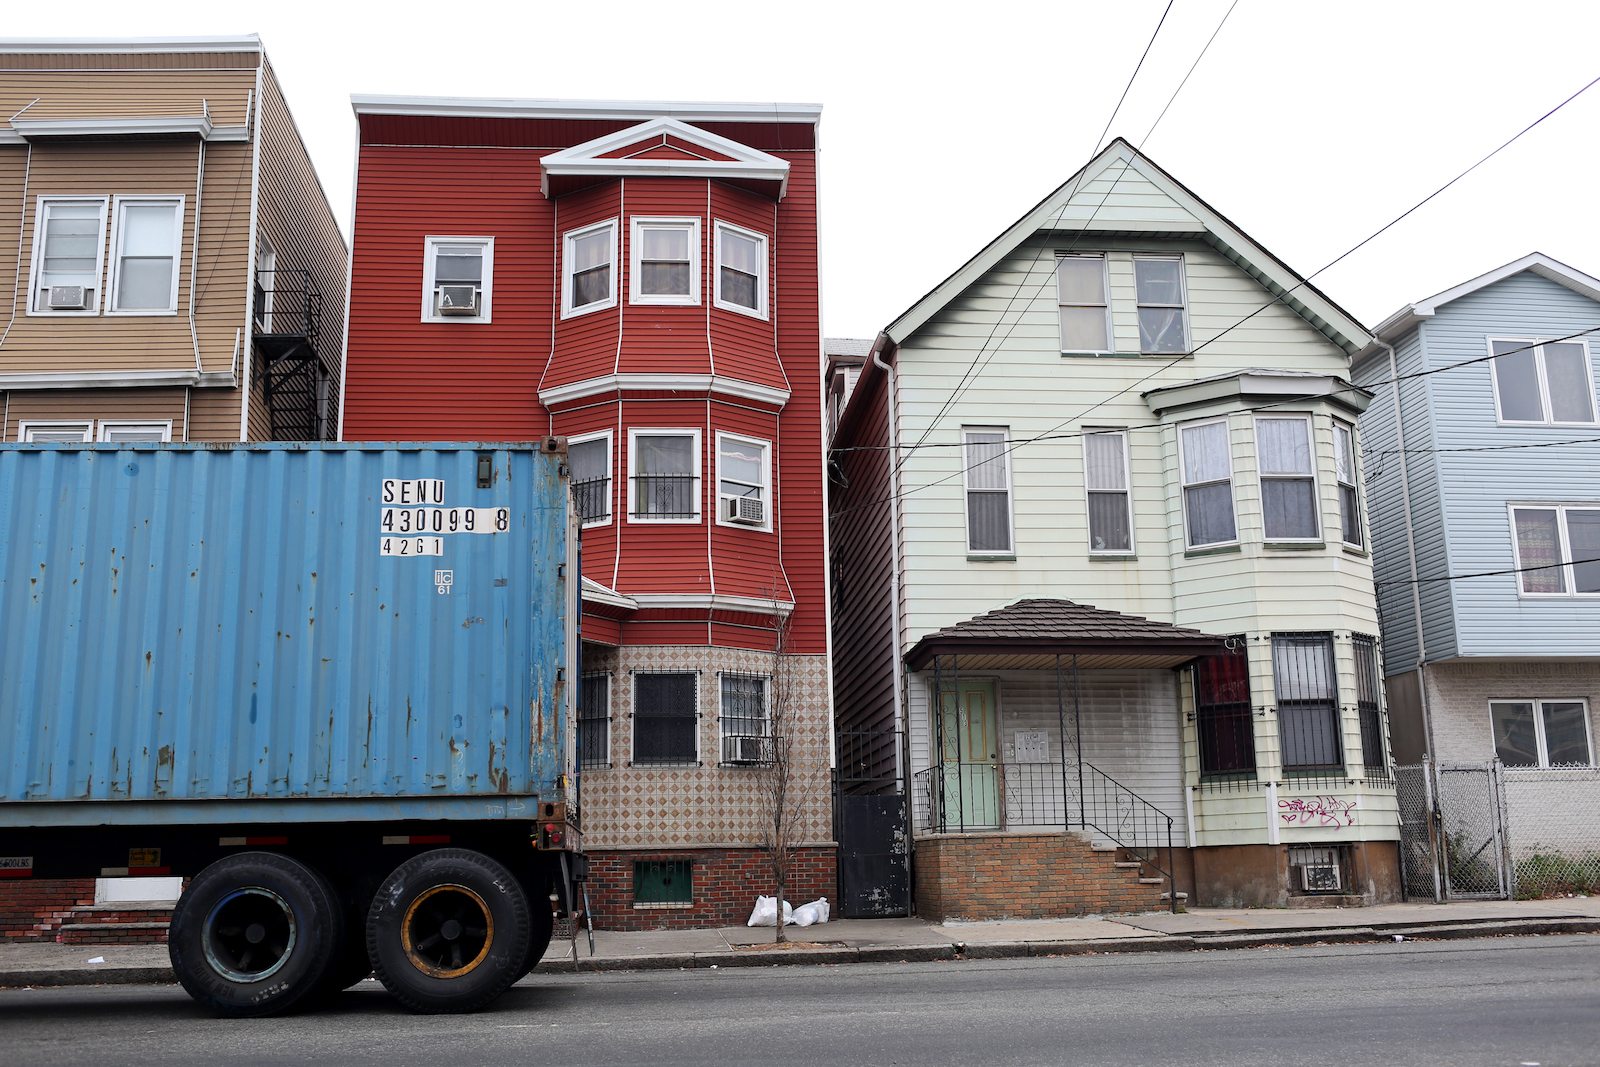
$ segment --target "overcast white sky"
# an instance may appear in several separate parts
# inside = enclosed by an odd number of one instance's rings
[[[359,6],[288,0],[268,4],[168,3],[152,8],[78,0],[71,23],[105,35],[261,33],[335,208],[348,227],[354,135],[350,92],[432,95],[821,102],[824,329],[829,336],[872,336],[1088,159],[1166,0],[928,3],[674,4],[613,0],[607,4],[394,2]],[[1590,2],[1457,3],[1243,0],[1144,150],[1157,162],[1302,274],[1318,269],[1596,76],[1600,4]],[[1368,326],[1409,303],[1536,249],[1599,275],[1600,86],[1595,87],[1493,161],[1316,282]],[[1111,131],[1139,144],[1231,0],[1178,0]],[[60,5],[17,5],[4,17],[5,36],[53,36],[63,29]]]

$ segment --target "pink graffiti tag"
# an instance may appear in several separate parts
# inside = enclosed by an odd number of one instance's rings
[[[1277,801],[1281,818],[1292,825],[1297,821],[1309,825],[1314,822],[1322,826],[1353,825],[1352,811],[1357,805],[1357,801],[1342,801],[1330,795],[1311,798],[1299,798]]]

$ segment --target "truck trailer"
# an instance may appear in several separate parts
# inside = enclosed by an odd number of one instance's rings
[[[580,570],[564,438],[528,442],[0,445],[0,873],[13,880],[174,875],[189,879],[172,916],[168,947],[177,978],[195,999],[221,1016],[260,1016],[313,1002],[374,973],[394,996],[416,1012],[467,1012],[488,1003],[540,961],[556,919],[574,915],[585,875],[574,772]]]

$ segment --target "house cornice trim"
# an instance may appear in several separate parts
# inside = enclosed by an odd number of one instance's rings
[[[747,612],[767,615],[786,616],[792,612],[795,606],[793,602],[725,594],[639,593],[630,595],[640,608]]]
[[[539,398],[546,407],[570,401],[611,392],[657,390],[718,393],[783,407],[790,397],[790,391],[717,375],[699,374],[618,373],[540,390]]]
[[[17,390],[160,387],[184,386],[205,387],[237,387],[237,381],[232,371],[198,372],[194,368],[136,370],[48,372],[28,372],[0,374],[0,390]]]
[[[209,141],[249,141],[249,126],[215,127],[207,115],[186,116],[142,116],[66,119],[13,119],[9,131],[0,130],[0,143],[20,143],[42,140],[77,138],[111,139],[145,137],[193,137]]]
[[[110,54],[260,52],[263,44],[257,34],[243,35],[154,37],[81,38],[11,38],[0,42],[0,54]]]
[[[1600,303],[1600,280],[1575,269],[1540,252],[1533,252],[1421,301],[1406,305],[1383,320],[1373,331],[1376,338],[1392,342],[1435,315],[1442,306],[1520,273],[1530,272],[1554,282]],[[1363,354],[1375,353],[1378,346],[1370,346]]]
[[[439,97],[369,94],[351,94],[351,103],[355,114],[553,119],[650,120],[668,117],[690,122],[704,121],[806,123],[819,123],[822,104],[794,103],[654,101]]]

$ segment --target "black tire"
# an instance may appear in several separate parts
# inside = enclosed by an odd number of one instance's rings
[[[528,950],[518,974],[518,980],[530,973],[544,957],[551,941],[554,924],[554,917],[550,910],[547,893],[540,884],[525,886],[530,905],[530,920],[531,926]]]
[[[293,858],[273,853],[247,852],[226,857],[204,869],[179,898],[169,930],[169,957],[181,984],[195,1000],[222,1017],[248,1017],[287,1011],[315,991],[324,979],[344,938],[344,915],[337,897],[320,873]]]
[[[372,966],[369,958],[364,927],[358,913],[346,912],[346,930],[343,946],[335,953],[333,961],[314,995],[317,999],[326,999],[360,982],[372,973]]]
[[[533,928],[528,901],[520,883],[504,866],[482,853],[461,849],[438,849],[420,855],[399,866],[380,887],[370,907],[366,927],[368,953],[377,977],[398,1000],[413,1010],[425,1013],[457,1013],[474,1011],[492,1001],[521,976]]]

